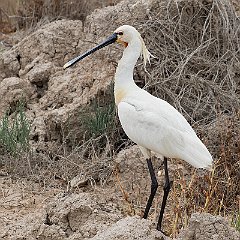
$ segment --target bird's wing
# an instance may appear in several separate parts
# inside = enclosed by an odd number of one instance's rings
[[[205,146],[197,136],[194,131],[183,116],[174,108],[166,102],[160,99],[156,98],[158,100],[149,101],[131,98],[132,99],[126,99],[118,104],[118,112],[120,121],[124,130],[130,139],[139,145],[167,157],[179,158],[184,160],[196,167],[207,167],[204,165],[209,165],[211,161],[211,156]]]
[[[141,114],[146,115],[151,115],[152,119],[152,121],[156,121],[157,125],[161,124],[166,127],[171,127],[182,132],[188,132],[194,134],[196,134],[190,125],[183,116],[183,115],[178,112],[174,107],[167,102],[151,95],[148,92],[144,91],[143,94],[135,94],[135,96],[131,96],[130,98],[126,98],[125,103],[127,103],[133,105],[137,111]]]

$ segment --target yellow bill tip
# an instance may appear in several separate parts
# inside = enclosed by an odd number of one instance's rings
[[[64,70],[70,66],[70,65],[71,64],[67,63],[65,64],[64,64],[63,68]]]

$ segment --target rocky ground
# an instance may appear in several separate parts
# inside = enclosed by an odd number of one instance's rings
[[[115,189],[120,187],[118,183],[112,184],[110,182],[105,186],[94,185],[94,187],[90,185],[83,187],[70,187],[66,189],[54,186],[47,186],[24,179],[14,179],[1,173],[0,182],[1,187],[0,210],[0,239],[20,239],[61,240],[84,240],[91,239],[98,240],[133,239],[150,240],[171,239],[155,229],[156,222],[154,213],[150,214],[150,220],[146,220],[131,212],[129,217],[124,210],[124,208],[134,207],[137,212],[137,207],[133,206],[123,198],[123,194]],[[220,216],[213,216],[207,213],[194,213],[190,219],[187,227],[181,231],[175,240],[214,240],[218,239],[225,240],[239,240],[240,234],[234,228],[230,226],[228,221]],[[122,157],[130,157],[131,150],[123,152],[120,156],[122,164],[126,163]],[[128,173],[123,176],[125,180],[132,181],[130,173]],[[138,164],[135,155],[135,163],[138,170],[141,165]],[[127,184],[122,180],[122,186],[127,189]],[[140,184],[145,181],[139,177]],[[135,146],[131,151],[136,151]]]
[[[38,160],[42,157],[42,151],[50,151],[52,144],[58,141],[63,141],[62,131],[61,127],[67,125],[70,117],[72,130],[82,137],[83,133],[78,128],[78,111],[98,95],[105,96],[111,84],[117,62],[121,52],[119,47],[114,46],[98,52],[73,68],[63,70],[62,66],[71,58],[87,50],[107,37],[117,27],[123,24],[136,25],[152,17],[148,14],[152,8],[161,6],[162,2],[148,0],[142,1],[136,0],[132,1],[124,0],[117,5],[98,10],[88,16],[83,26],[82,21],[62,20],[56,21],[45,25],[19,41],[11,48],[11,39],[9,38],[10,45],[5,45],[0,54],[0,117],[8,108],[15,109],[18,101],[24,97],[26,104],[26,114],[31,124],[30,140]],[[91,239],[95,240],[134,239],[150,240],[171,239],[163,234],[155,230],[156,220],[162,195],[163,177],[161,173],[161,163],[156,161],[155,166],[158,173],[160,188],[148,221],[141,218],[146,202],[150,180],[148,174],[145,161],[137,148],[133,146],[119,152],[110,163],[105,157],[104,165],[96,165],[97,178],[90,174],[77,174],[79,170],[87,165],[80,162],[75,171],[67,181],[54,167],[57,162],[51,162],[51,171],[56,171],[54,180],[44,179],[46,173],[34,178],[26,176],[19,178],[9,172],[4,165],[1,165],[0,178],[1,191],[0,196],[0,239],[19,240],[27,239],[52,240],[84,240]],[[230,240],[240,240],[240,234],[231,225],[229,219],[202,212],[192,214],[188,226],[183,224],[185,228],[181,230],[178,236],[171,237],[177,240]],[[169,165],[171,178],[174,179],[174,172],[178,171],[189,180],[193,172],[191,168],[178,161],[170,160]],[[173,213],[177,212],[174,199],[174,193],[170,196],[170,203],[166,209],[166,219]],[[170,221],[166,220],[165,229],[169,227]],[[204,173],[199,172],[199,177],[204,179]],[[64,161],[72,161],[71,156]],[[51,152],[45,159],[50,159]],[[12,36],[13,43],[16,36]],[[30,164],[26,162],[24,167]]]
[[[159,209],[158,204],[162,197],[161,185],[163,187],[163,177],[159,170],[158,178],[160,186],[157,197],[149,216],[149,221],[141,218],[146,202],[150,181],[146,167],[145,160],[141,157],[140,152],[136,146],[133,146],[128,149],[121,151],[116,158],[115,162],[120,170],[111,176],[105,184],[94,183],[78,176],[72,179],[68,186],[62,187],[56,180],[51,184],[38,183],[32,180],[20,179],[7,176],[6,172],[2,171],[0,181],[1,188],[0,209],[0,239],[18,239],[65,240],[69,239],[82,240],[92,239],[96,240],[133,239],[149,240],[172,239],[164,235],[156,230],[156,219]],[[193,213],[190,219],[188,226],[180,231],[180,233],[174,240],[214,240],[218,239],[225,240],[239,240],[240,234],[230,224],[228,220],[220,216],[213,216],[207,213]],[[189,171],[180,164],[169,162],[169,167],[172,179],[174,170],[180,169],[184,172]],[[165,216],[166,218],[175,206],[172,206],[174,189],[170,196]],[[167,231],[168,226],[164,223],[164,227]],[[132,199],[138,199],[138,204]]]

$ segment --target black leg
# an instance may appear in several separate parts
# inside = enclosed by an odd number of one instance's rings
[[[167,164],[167,159],[168,158],[164,157],[164,163],[165,179],[165,184],[163,190],[164,188],[164,193],[162,203],[161,209],[158,222],[157,226],[157,230],[161,231],[162,222],[164,211],[166,204],[167,198],[171,187],[171,183],[169,179],[168,169]]]
[[[143,218],[146,219],[148,215],[150,208],[152,205],[153,199],[156,193],[158,186],[158,184],[154,171],[151,159],[149,159],[151,158],[147,159],[147,162],[150,175],[151,179],[151,192],[149,197],[148,200],[144,213]]]

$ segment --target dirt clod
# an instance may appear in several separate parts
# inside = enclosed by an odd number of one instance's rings
[[[240,234],[234,228],[230,227],[226,220],[223,217],[219,216],[213,216],[207,213],[194,213],[190,219],[188,227],[182,231],[179,235],[178,240],[216,240],[220,239],[223,240],[239,240],[240,238]]]

